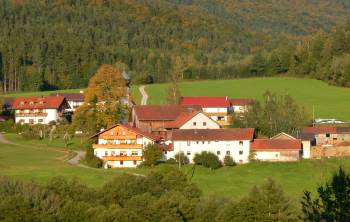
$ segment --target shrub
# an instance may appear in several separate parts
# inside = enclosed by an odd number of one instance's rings
[[[143,165],[148,166],[153,166],[157,164],[161,160],[163,153],[161,147],[160,147],[156,144],[148,144],[143,150],[143,156],[145,160],[143,163]]]
[[[204,151],[199,154],[196,154],[193,160],[194,160],[195,164],[200,165],[204,165],[202,166],[207,167],[211,169],[217,169],[221,167],[222,167],[222,165],[217,155],[216,155],[213,153]]]
[[[175,159],[178,164],[179,161],[179,157],[180,159],[180,161],[182,165],[190,163],[189,162],[189,160],[187,156],[182,152],[179,152],[181,153],[177,153],[175,156]]]
[[[172,158],[171,158],[167,160],[166,163],[171,164],[176,164],[177,163],[176,159]]]
[[[227,166],[235,166],[236,164],[231,156],[227,155],[224,157],[224,165]]]
[[[91,143],[86,143],[85,146],[86,151],[85,160],[86,164],[91,167],[96,168],[101,168],[103,164],[103,161],[99,158],[94,155],[94,151]]]

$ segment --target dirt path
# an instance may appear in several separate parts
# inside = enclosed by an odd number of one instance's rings
[[[147,105],[148,95],[145,90],[145,85],[143,85],[139,87],[139,90],[142,96],[141,103],[141,105]]]
[[[74,165],[81,165],[79,164],[80,160],[82,160],[84,157],[86,152],[84,151],[73,151],[77,154],[74,157],[67,161],[69,164]]]
[[[11,143],[13,142],[7,140],[1,132],[0,135],[0,143],[7,144],[17,145],[19,144]]]

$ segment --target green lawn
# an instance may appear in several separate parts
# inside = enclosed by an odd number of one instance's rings
[[[339,165],[343,165],[345,169],[350,171],[350,159],[329,159],[327,160],[307,160],[299,162],[287,163],[262,163],[250,164],[229,168],[225,167],[218,170],[211,170],[201,167],[196,167],[192,181],[198,185],[205,195],[215,194],[235,198],[240,198],[248,193],[253,186],[262,184],[266,178],[271,177],[283,186],[286,193],[293,198],[300,198],[304,189],[315,191],[316,185],[330,176],[332,172],[336,171]],[[91,186],[99,186],[117,174],[124,172],[146,174],[153,170],[158,170],[168,167],[177,167],[177,165],[172,165],[162,164],[155,168],[127,169],[95,169],[72,166],[64,162],[68,154],[67,150],[55,143],[54,146],[46,145],[42,142],[32,141],[25,141],[16,135],[5,135],[8,139],[20,145],[12,145],[0,144],[0,175],[6,175],[27,180],[33,180],[41,183],[45,182],[50,178],[56,176],[76,177],[85,183]],[[182,167],[182,170],[190,176],[192,173],[192,165]]]
[[[180,88],[182,96],[226,96],[240,98],[253,98],[261,101],[263,93],[267,90],[281,94],[287,94],[293,97],[296,101],[305,106],[305,107],[311,114],[313,105],[314,105],[316,118],[336,118],[344,120],[350,120],[350,89],[330,86],[321,81],[309,79],[293,78],[272,77],[270,78],[257,78],[230,80],[215,80],[207,81],[185,82],[181,83]],[[166,84],[155,84],[146,86],[146,90],[149,95],[149,99],[148,104],[166,104]]]
[[[66,90],[47,91],[29,92],[10,93],[6,94],[0,94],[0,96],[11,97],[18,97],[35,96],[45,96],[49,95],[53,93],[77,93],[81,91],[86,89],[64,89]],[[132,96],[136,103],[139,103],[141,100],[141,96],[137,85],[131,87],[131,92]]]

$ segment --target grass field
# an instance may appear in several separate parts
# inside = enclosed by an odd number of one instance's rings
[[[329,159],[327,160],[318,160],[287,163],[260,163],[243,165],[231,168],[223,168],[212,171],[206,168],[200,167],[195,168],[192,181],[198,185],[205,195],[217,194],[223,196],[235,198],[240,198],[247,194],[253,186],[262,184],[269,176],[282,185],[286,193],[293,198],[300,198],[304,189],[315,191],[316,186],[330,176],[333,172],[337,170],[338,166],[343,165],[346,170],[350,170],[350,163],[349,159],[337,160],[339,159]],[[95,169],[69,165],[65,161],[68,157],[68,149],[59,146],[60,141],[55,141],[50,146],[44,142],[32,141],[25,141],[17,135],[6,135],[6,138],[18,144],[16,145],[0,144],[0,175],[6,175],[27,180],[33,180],[42,183],[55,176],[75,177],[87,184],[94,187],[99,186],[113,177],[114,175],[122,173],[133,173],[146,174],[153,170],[159,170],[168,167],[178,167],[174,165],[161,164],[155,168],[127,169]],[[192,165],[182,167],[182,170],[190,176],[192,173]]]
[[[31,92],[22,92],[16,93],[0,94],[0,96],[11,97],[18,97],[35,96],[45,96],[49,95],[53,93],[77,93],[81,91],[83,91],[86,89],[66,89],[64,90],[47,91]],[[139,91],[138,90],[138,86],[132,86],[131,88],[131,92],[132,96],[136,103],[139,103],[141,100],[141,96]]]
[[[350,120],[350,89],[330,86],[321,81],[309,79],[293,78],[272,77],[270,78],[257,78],[233,80],[217,80],[207,81],[185,82],[181,83],[180,88],[182,96],[226,96],[240,98],[253,98],[261,101],[263,93],[267,90],[280,94],[292,96],[297,102],[305,106],[305,107],[311,114],[313,105],[315,110],[315,118],[335,118],[343,120]],[[148,104],[166,104],[166,94],[167,84],[155,84],[146,86],[146,91],[149,95],[149,99]]]

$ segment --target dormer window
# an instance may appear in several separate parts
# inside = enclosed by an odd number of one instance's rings
[[[31,101],[30,100],[29,105],[34,105],[34,103],[35,102]]]
[[[45,103],[42,101],[40,101],[39,104],[41,104],[41,105]]]
[[[24,101],[20,101],[20,105],[24,105]]]

